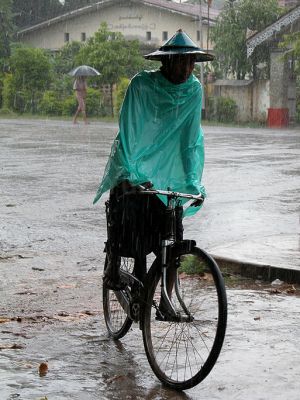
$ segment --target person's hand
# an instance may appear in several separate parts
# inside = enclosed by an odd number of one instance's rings
[[[135,188],[134,187],[128,180],[124,180],[123,182],[122,180],[121,187],[122,185],[122,190],[124,193],[127,192],[131,191]]]
[[[203,195],[199,195],[199,199],[194,200],[191,204],[192,207],[197,207],[201,206],[204,200],[205,199],[201,196]]]
[[[153,183],[150,181],[148,181],[143,183],[139,185],[137,185],[141,187],[141,190],[151,189],[153,187]]]

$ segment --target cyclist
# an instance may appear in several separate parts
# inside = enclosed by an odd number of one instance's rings
[[[201,181],[204,159],[203,133],[200,126],[201,118],[201,101],[202,91],[200,82],[192,73],[196,62],[211,61],[213,56],[203,51],[181,29],[158,50],[143,57],[147,59],[161,61],[162,65],[159,70],[139,72],[132,80],[127,90],[120,114],[119,125],[119,132],[113,144],[111,154],[105,169],[104,175],[94,201],[98,200],[105,191],[110,190],[108,221],[108,240],[106,246],[108,263],[103,280],[107,287],[114,290],[122,289],[123,285],[120,280],[118,260],[120,256],[133,257],[138,265],[137,272],[138,278],[142,279],[145,272],[145,256],[153,251],[157,253],[161,237],[164,233],[163,212],[165,205],[159,197],[138,195],[122,196],[125,191],[145,182],[152,182],[155,188],[195,194],[205,193]],[[178,239],[182,239],[182,206],[176,207],[176,234]],[[173,272],[169,270],[169,280],[172,281]],[[187,213],[193,214],[197,207]]]

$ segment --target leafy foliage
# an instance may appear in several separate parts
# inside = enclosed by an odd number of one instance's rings
[[[62,105],[62,114],[66,116],[74,115],[75,112],[77,108],[77,103],[76,99],[74,95],[70,95],[63,100]]]
[[[58,74],[66,74],[72,69],[76,66],[75,59],[80,50],[82,46],[81,42],[73,41],[68,43],[67,43],[55,54],[53,67],[55,72]]]
[[[126,91],[130,81],[128,78],[121,78],[117,86],[116,99],[116,111],[118,114],[120,110],[125,96]]]
[[[59,98],[58,100],[57,94],[54,90],[49,90],[44,92],[42,99],[39,105],[39,110],[42,114],[51,115],[61,115],[62,113],[62,103]]]
[[[102,97],[100,91],[96,89],[92,88],[88,88],[87,93],[86,101],[86,105],[87,111],[89,116],[100,116],[102,113]]]
[[[13,30],[12,18],[11,9],[11,0],[1,0],[0,7],[0,72],[6,70],[8,57],[10,56],[10,38],[12,34]]]
[[[269,63],[269,53],[267,47],[263,45],[257,47],[250,59],[247,59],[246,48],[247,31],[259,31],[277,19],[279,15],[280,11],[277,0],[241,0],[233,2],[226,3],[225,7],[219,16],[216,24],[211,31],[211,38],[215,44],[214,48],[218,62],[225,76],[231,75],[238,79],[244,79],[248,73],[255,78],[258,77],[258,65],[262,63]],[[268,67],[265,73],[268,74]]]
[[[14,49],[10,59],[10,62],[12,74],[12,86],[19,95],[20,104],[16,105],[15,106],[18,111],[30,111],[35,112],[38,99],[42,96],[42,92],[47,89],[50,83],[51,73],[51,65],[48,57],[42,49],[19,46]]]
[[[92,88],[87,88],[86,107],[88,116],[100,116],[103,114],[102,107],[103,107],[102,102],[102,97],[100,91]],[[72,95],[66,97],[60,102],[62,114],[66,116],[74,115],[78,105],[76,98],[73,93]]]
[[[296,117],[297,123],[300,123],[300,100],[297,105],[296,113]]]
[[[46,20],[71,11],[91,4],[96,2],[96,0],[65,0],[64,4],[58,0],[8,0],[12,2],[12,10],[14,17],[15,24],[18,28],[22,28],[34,25]],[[7,0],[1,0],[2,2]]]
[[[102,23],[99,29],[87,42],[80,50],[76,60],[78,64],[88,64],[99,70],[102,74],[99,78],[100,83],[105,84],[109,84],[111,88],[111,107],[113,107],[112,94],[113,85],[116,84],[121,76],[126,77],[130,77],[139,71],[144,62],[139,50],[139,42],[136,40],[130,41],[126,40],[122,34],[118,32],[112,32],[107,29],[107,23]]]
[[[237,106],[236,102],[232,99],[228,97],[210,97],[208,100],[208,118],[220,122],[234,122],[236,118],[237,112]]]
[[[14,92],[12,82],[12,74],[5,74],[3,81],[2,98],[3,96],[3,108],[8,109],[13,109],[14,103]]]
[[[217,108],[216,106],[217,112],[217,120],[221,122],[231,122],[235,120],[237,111],[237,106],[234,100],[230,98],[220,97],[218,97],[217,100]]]
[[[85,46],[81,48],[77,57],[78,64],[88,64],[101,71],[100,82],[104,84],[116,84],[120,76],[130,76],[130,77],[140,69],[143,63],[143,59],[140,54],[139,49],[139,43],[137,40],[127,41],[121,33],[108,31],[106,23],[102,23],[98,31],[91,37],[90,37]]]
[[[59,0],[12,0],[12,11],[14,15],[14,20],[17,27],[21,28],[37,24],[43,21],[54,17],[62,13],[63,13],[63,6]]]
[[[204,275],[205,271],[206,264],[199,259],[199,258],[192,255],[181,256],[181,262],[179,270],[180,273],[185,273],[188,275],[196,275],[194,274],[200,275]]]
[[[285,58],[288,59],[294,59],[295,63],[295,69],[297,74],[300,75],[300,32],[295,32],[284,36],[283,41],[278,45],[282,48],[286,48]]]

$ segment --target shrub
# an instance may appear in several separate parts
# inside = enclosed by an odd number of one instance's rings
[[[184,256],[182,262],[181,260],[181,265],[179,269],[179,272],[183,272],[189,275],[195,274],[199,275],[203,275],[205,271],[205,265],[207,265],[198,258],[192,255],[186,255],[188,256]]]
[[[102,97],[100,91],[96,89],[92,88],[88,88],[87,93],[86,103],[86,107],[87,115],[90,116],[99,116],[101,115],[102,105]]]
[[[75,96],[74,95],[66,97],[62,103],[62,114],[68,116],[75,114],[77,107],[77,101]]]
[[[99,90],[92,88],[88,88],[87,92],[86,103],[86,110],[88,116],[98,116],[102,115],[102,97]],[[76,111],[78,105],[76,97],[74,92],[74,94],[65,98],[62,104],[62,115],[73,115]]]
[[[4,75],[0,73],[0,108],[2,107],[3,97],[3,87]]]
[[[297,105],[296,114],[296,119],[297,123],[300,123],[300,100]]]
[[[125,95],[126,91],[130,81],[128,78],[121,78],[117,86],[116,97],[116,102],[115,109],[117,114],[118,114],[122,105]]]
[[[13,116],[16,114],[13,111],[7,108],[1,108],[0,111],[0,116]]]
[[[39,105],[39,111],[44,114],[49,115],[61,115],[62,113],[62,103],[57,97],[57,93],[53,91],[49,90],[44,92],[43,97]]]
[[[9,109],[13,109],[14,103],[14,91],[12,81],[12,74],[5,74],[5,76],[3,80],[2,99],[2,104],[3,108]]]
[[[207,107],[207,115],[208,119],[215,120],[221,122],[231,122],[235,121],[237,112],[237,107],[236,103],[233,99],[224,97],[209,97]]]
[[[237,106],[234,100],[230,98],[220,97],[218,97],[216,106],[217,110],[217,115],[218,121],[223,122],[232,122],[235,120],[237,111]]]

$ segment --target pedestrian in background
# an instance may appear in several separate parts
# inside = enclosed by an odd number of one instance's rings
[[[74,116],[73,120],[73,124],[77,124],[77,118],[80,112],[82,112],[84,123],[87,124],[86,108],[85,101],[87,93],[87,85],[86,78],[83,76],[78,76],[75,80],[73,86],[73,88],[76,92],[76,96],[78,103],[78,107]]]

